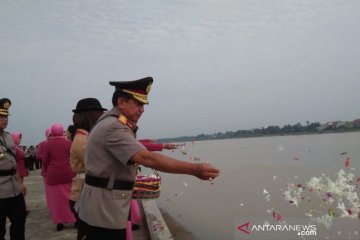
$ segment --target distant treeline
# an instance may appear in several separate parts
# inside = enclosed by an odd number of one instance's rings
[[[191,141],[214,140],[218,139],[241,138],[251,137],[272,136],[287,135],[304,134],[327,133],[333,132],[360,131],[360,125],[355,123],[355,121],[351,122],[345,122],[338,121],[334,122],[329,122],[325,124],[321,124],[318,122],[308,123],[304,126],[300,123],[293,125],[288,124],[281,127],[276,125],[272,126],[268,126],[249,130],[240,130],[234,131],[220,132],[212,134],[200,134],[196,136],[184,136],[172,138],[164,138],[157,140],[160,142],[186,142]]]

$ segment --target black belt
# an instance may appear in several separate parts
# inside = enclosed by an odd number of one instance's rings
[[[16,171],[16,169],[11,169],[9,170],[0,170],[0,176],[10,176],[15,175]]]
[[[85,178],[85,183],[92,186],[97,187],[103,188],[107,188],[109,178],[101,178],[88,175],[86,175]],[[132,190],[134,186],[134,182],[124,181],[115,180],[113,185],[112,188],[112,189],[123,190]]]

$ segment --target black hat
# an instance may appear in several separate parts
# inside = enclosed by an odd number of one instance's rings
[[[76,106],[76,109],[72,110],[75,113],[77,113],[89,111],[105,111],[108,109],[103,108],[100,103],[98,99],[94,98],[86,98],[79,100]]]
[[[153,82],[153,78],[151,77],[146,77],[141,79],[132,81],[109,82],[110,85],[115,86],[115,89],[129,94],[135,99],[145,104],[149,103],[147,96],[148,93],[150,92],[151,86]]]
[[[0,115],[8,116],[10,115],[9,113],[9,109],[11,105],[11,101],[7,98],[4,98],[0,99]]]

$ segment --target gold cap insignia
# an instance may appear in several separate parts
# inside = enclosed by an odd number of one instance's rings
[[[146,93],[149,93],[151,89],[152,84],[151,83],[147,86],[146,91]]]

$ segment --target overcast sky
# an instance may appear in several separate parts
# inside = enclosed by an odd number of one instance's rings
[[[36,144],[44,138],[44,130],[56,121],[66,126],[72,123],[72,112],[78,100],[85,97],[97,97],[105,108],[111,108],[111,99],[114,89],[107,82],[133,80],[152,75],[155,81],[149,96],[150,101],[139,123],[139,137],[159,138],[194,135],[278,125],[339,120],[353,120],[360,117],[360,26],[360,1],[356,0],[144,0],[129,1],[115,0],[64,0],[60,1],[40,0],[0,0],[0,72],[1,76],[0,97],[9,97],[12,101],[11,114],[7,131],[19,131],[23,133],[23,145]]]

